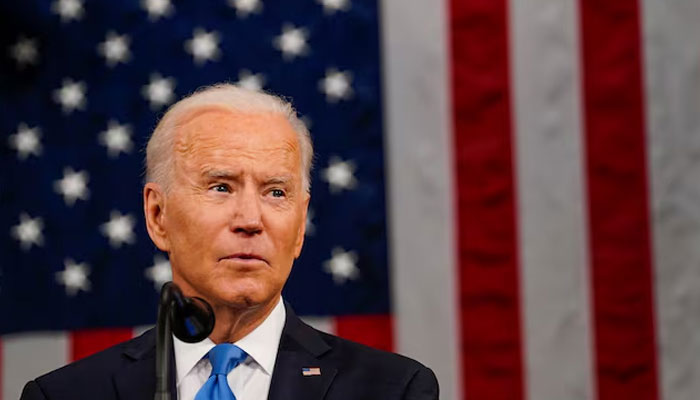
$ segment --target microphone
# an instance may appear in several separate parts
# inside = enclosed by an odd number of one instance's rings
[[[165,284],[172,292],[171,324],[173,334],[183,342],[192,343],[200,342],[209,336],[213,330],[215,323],[215,319],[213,310],[209,304],[204,299],[197,297],[185,297],[180,290],[178,286],[171,282]]]
[[[169,381],[169,373],[172,344],[172,334],[182,341],[189,343],[195,343],[203,340],[209,336],[213,330],[215,323],[215,316],[212,308],[205,300],[197,297],[188,297],[184,296],[178,286],[172,282],[167,282],[162,286],[157,322],[156,355],[156,383],[155,400],[170,400]]]

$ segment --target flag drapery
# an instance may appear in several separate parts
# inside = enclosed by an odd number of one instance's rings
[[[136,334],[154,321],[158,286],[170,277],[168,261],[149,242],[141,215],[142,149],[160,114],[176,99],[206,84],[228,81],[289,96],[312,132],[316,150],[308,237],[283,295],[310,323],[329,332],[416,358],[437,371],[443,399],[697,399],[700,395],[700,229],[700,29],[700,1],[488,0],[401,1],[339,0],[121,1],[48,0],[0,4],[0,111],[0,205],[0,311],[0,400],[17,398],[24,381]]]

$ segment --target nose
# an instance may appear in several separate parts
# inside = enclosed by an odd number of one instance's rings
[[[255,190],[241,190],[238,194],[234,203],[233,217],[231,219],[231,229],[234,233],[246,236],[253,236],[261,233],[263,229],[262,218],[262,214],[260,198]]]

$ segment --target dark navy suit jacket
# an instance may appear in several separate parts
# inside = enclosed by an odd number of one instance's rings
[[[287,306],[287,316],[281,339],[268,398],[272,400],[438,400],[438,383],[432,371],[416,361],[398,355],[380,351],[318,331],[303,323]],[[86,399],[117,400],[153,400],[155,388],[155,334],[153,329],[138,337],[66,366],[27,383],[20,400],[75,400]],[[301,370],[306,367],[319,367],[322,375],[304,376]],[[173,367],[171,371],[171,391],[173,399],[177,399]]]

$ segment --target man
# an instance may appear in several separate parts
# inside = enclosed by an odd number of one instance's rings
[[[274,96],[223,84],[203,89],[173,105],[158,124],[147,146],[147,177],[143,195],[147,229],[155,245],[169,255],[174,281],[186,295],[200,297],[211,303],[217,321],[211,336],[201,343],[189,344],[174,340],[175,376],[171,378],[173,398],[184,400],[227,399],[338,399],[438,399],[438,386],[433,372],[413,360],[373,349],[320,332],[301,322],[281,299],[281,291],[302,248],[309,198],[312,146],[309,133],[289,104]],[[155,338],[152,330],[142,336],[28,382],[21,399],[153,399],[155,382]]]

